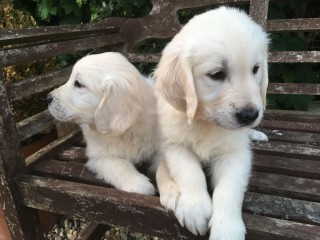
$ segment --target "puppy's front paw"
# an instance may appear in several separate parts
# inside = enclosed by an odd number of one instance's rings
[[[208,222],[211,216],[212,208],[211,199],[207,191],[200,192],[198,191],[189,191],[187,192],[182,192],[179,198],[176,209],[175,214],[177,218],[181,225],[185,227],[195,235],[201,234],[199,235],[205,235],[208,229]]]
[[[223,216],[223,214],[221,214],[217,213],[217,214],[213,213],[213,215],[211,219],[209,224],[211,227],[210,236],[209,240],[245,240],[245,232],[246,234],[245,226],[242,219],[241,218],[227,217]]]
[[[172,182],[166,185],[164,189],[160,192],[160,201],[161,205],[165,207],[167,211],[168,210],[175,211],[177,202],[179,198],[180,194],[180,192],[177,186],[174,182]]]
[[[148,178],[142,174],[139,174],[139,175],[133,178],[128,179],[127,182],[125,182],[121,188],[121,190],[129,192],[133,192],[148,195],[154,195],[156,191],[154,187]]]
[[[249,136],[250,140],[255,141],[268,141],[268,138],[266,134],[260,131],[254,130],[255,129],[250,129],[249,134]]]

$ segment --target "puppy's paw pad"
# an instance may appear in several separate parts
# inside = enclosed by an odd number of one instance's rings
[[[249,133],[249,138],[253,141],[268,141],[268,138],[266,134],[260,131],[255,130],[251,129]]]
[[[168,210],[175,211],[176,207],[180,194],[180,192],[176,184],[172,183],[165,187],[167,188],[161,192],[160,195],[160,201],[161,205],[165,207],[167,211]]]
[[[195,235],[205,235],[208,230],[208,222],[211,216],[212,212],[212,208],[211,199],[206,191],[202,193],[197,192],[193,192],[181,193],[177,205],[175,214],[177,218],[181,225],[185,227]]]
[[[211,226],[210,236],[209,240],[245,240],[245,232],[246,234],[245,226],[242,220],[243,219],[237,219],[225,217],[220,216],[222,217],[217,217],[213,216],[210,221],[209,225]]]

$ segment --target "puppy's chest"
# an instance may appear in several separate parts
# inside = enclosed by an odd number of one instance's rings
[[[213,132],[207,131],[209,132],[200,133],[194,138],[189,140],[189,146],[199,157],[200,161],[205,162],[219,160],[222,156],[227,155],[240,149],[246,147],[245,139],[241,134],[237,134],[227,131],[211,131]]]

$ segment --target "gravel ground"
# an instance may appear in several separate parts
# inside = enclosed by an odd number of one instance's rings
[[[46,234],[45,239],[50,240],[74,240],[77,238],[78,234],[87,224],[88,223],[83,220],[78,218],[71,218],[73,219],[67,218],[61,218],[59,222],[55,224],[51,231],[50,231]]]
[[[84,220],[77,218],[62,218],[59,222],[55,224],[51,231],[45,234],[45,240],[76,240],[79,233],[88,223]],[[141,234],[142,233],[130,232],[124,228],[120,228],[114,227],[107,231],[101,240],[163,240],[162,238],[154,237]]]

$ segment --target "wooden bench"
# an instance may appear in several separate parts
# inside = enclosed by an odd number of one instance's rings
[[[40,226],[37,209],[73,216],[78,216],[93,222],[113,226],[123,226],[131,230],[169,239],[207,239],[203,237],[196,237],[180,226],[172,213],[166,212],[160,204],[158,196],[147,196],[119,191],[96,179],[84,166],[86,159],[84,152],[85,148],[81,134],[77,129],[67,133],[26,159],[22,157],[20,142],[55,124],[47,110],[19,122],[14,120],[10,104],[15,101],[24,99],[40,92],[44,92],[65,82],[70,74],[71,66],[6,85],[0,74],[0,201],[13,240],[43,239],[43,231]],[[268,110],[260,128],[268,134],[270,142],[253,143],[254,153],[254,169],[243,207],[243,215],[247,230],[247,239],[263,239],[320,239],[320,114],[311,112]],[[43,27],[19,30],[6,30],[0,32],[0,67],[19,65],[68,53],[87,50],[104,51],[111,49],[116,49],[124,53],[134,63],[158,63],[161,53],[142,53],[134,50],[139,44],[148,39],[169,39],[182,28],[177,18],[177,10],[205,7],[215,7],[220,4],[241,5],[248,5],[252,17],[270,32],[305,31],[320,31],[320,18],[304,19],[267,20],[269,0],[236,0],[170,1],[154,0],[151,14],[141,19],[132,19],[110,18],[98,23],[69,26]],[[274,63],[320,63],[320,51],[278,51],[270,53],[269,62]],[[320,84],[270,83],[269,94],[289,94],[320,95]],[[91,238],[87,231],[85,239]]]

